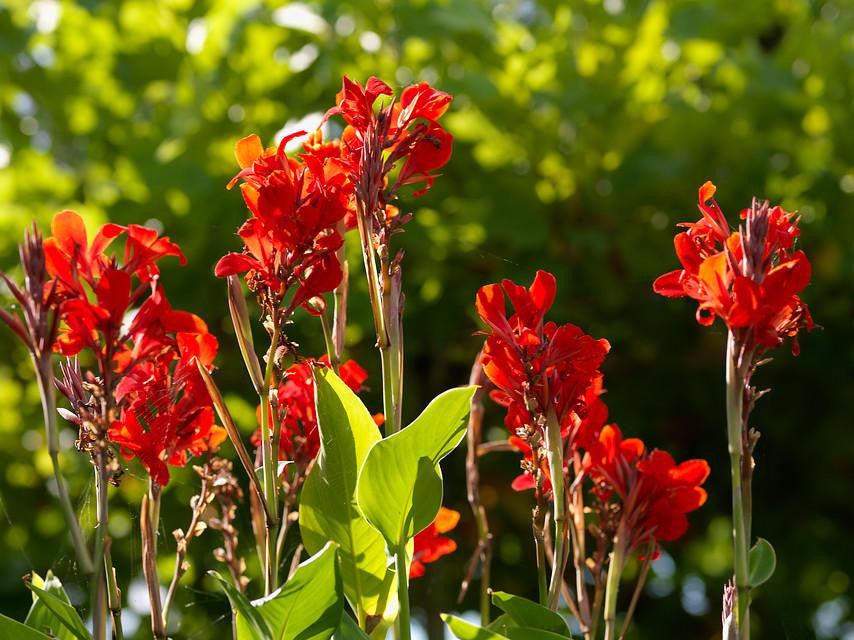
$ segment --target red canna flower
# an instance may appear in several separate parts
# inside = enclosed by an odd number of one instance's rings
[[[414,539],[414,551],[409,574],[410,578],[423,576],[425,572],[425,564],[434,562],[443,556],[454,552],[457,548],[457,544],[453,539],[440,535],[448,532],[455,528],[460,518],[459,512],[442,506],[433,522],[425,529],[417,534]]]
[[[492,394],[493,399],[508,409],[505,423],[514,434],[526,426],[541,426],[541,421],[551,415],[559,422],[564,437],[577,430],[581,418],[586,415],[585,394],[599,376],[598,369],[610,347],[607,341],[594,339],[572,324],[559,326],[552,322],[545,323],[544,316],[553,303],[556,287],[554,275],[538,270],[532,285],[527,289],[506,279],[501,286],[494,284],[483,286],[477,294],[476,307],[480,316],[490,329],[483,351],[484,372],[497,389]],[[513,305],[514,313],[508,317],[505,306],[505,293]]]
[[[314,362],[303,362],[292,366],[284,372],[282,381],[277,392],[278,418],[281,432],[279,450],[279,459],[293,461],[303,470],[316,457],[320,446],[316,409],[313,372]],[[344,383],[355,392],[361,392],[368,373],[354,360],[348,360],[340,365],[338,374]],[[257,448],[261,443],[261,432],[259,427],[252,436],[252,442]],[[316,361],[322,365],[329,366],[328,356],[324,355]],[[374,418],[378,425],[383,423],[381,415]],[[257,409],[258,422],[261,421],[260,405]]]
[[[123,233],[124,228],[114,224],[106,224],[99,229],[91,245],[88,242],[86,228],[81,217],[75,211],[65,210],[54,215],[51,225],[51,235],[43,242],[48,273],[57,280],[59,290],[75,295],[79,293],[81,279],[91,288],[96,287],[96,281],[110,262],[104,253],[114,239]]]
[[[117,387],[116,398],[121,407],[120,418],[112,423],[109,430],[109,438],[118,445],[125,457],[137,457],[157,484],[165,487],[170,477],[167,465],[184,466],[189,456],[217,449],[227,436],[223,428],[215,425],[214,414],[208,392],[195,364],[196,358],[210,369],[217,352],[217,340],[210,333],[177,333],[173,339],[174,348],[155,354],[149,353],[147,359],[134,365],[125,375]]]
[[[699,302],[697,321],[703,325],[711,325],[717,316],[733,331],[744,331],[743,342],[749,349],[756,348],[766,349],[779,346],[787,336],[793,338],[793,352],[798,352],[796,337],[801,328],[812,329],[814,324],[807,308],[798,295],[809,283],[811,270],[805,253],[793,249],[800,232],[798,226],[799,219],[795,214],[754,199],[750,209],[742,210],[741,217],[745,222],[738,231],[732,232],[724,215],[713,198],[716,188],[710,181],[699,189],[699,205],[703,218],[697,222],[681,224],[688,230],[677,235],[673,243],[683,268],[660,276],[654,283],[654,291],[668,297],[689,296]]]
[[[94,289],[103,272],[109,268],[118,269],[130,275],[137,275],[142,282],[148,282],[160,273],[156,262],[165,256],[177,256],[183,265],[187,260],[178,246],[166,237],[160,237],[155,230],[133,224],[126,227],[110,223],[103,225],[96,234],[91,245],[88,244],[86,228],[81,217],[74,211],[68,210],[55,214],[51,226],[52,235],[44,241],[47,270],[58,282],[58,289],[73,295],[83,293],[83,283]],[[126,233],[126,242],[121,263],[105,253],[114,239]]]
[[[658,541],[670,541],[681,537],[688,528],[687,513],[697,509],[704,504],[707,496],[702,486],[709,474],[708,462],[700,459],[689,460],[677,465],[670,454],[659,450],[648,452],[640,439],[624,439],[618,427],[612,424],[604,427],[596,441],[591,442],[583,460],[583,472],[593,480],[595,494],[605,502],[616,500],[619,506],[618,537],[628,553]]]
[[[341,115],[348,124],[360,130],[367,129],[376,119],[373,106],[380,95],[392,95],[393,91],[386,83],[375,77],[370,77],[364,87],[344,76],[342,89],[336,96],[336,106],[327,111],[325,118],[335,115]]]
[[[446,111],[451,101],[451,96],[424,83],[409,86],[403,90],[399,102],[394,99],[392,89],[384,82],[374,77],[369,78],[365,87],[345,76],[342,89],[336,96],[336,106],[327,111],[324,120],[334,115],[340,115],[348,125],[342,136],[345,161],[348,167],[350,179],[360,197],[367,203],[366,212],[373,215],[382,211],[402,185],[424,182],[424,186],[413,194],[417,196],[427,192],[436,176],[431,173],[448,162],[452,152],[453,138],[437,121]],[[402,160],[402,166],[396,180],[387,193],[381,193],[388,185],[388,176]],[[379,96],[392,96],[377,110],[374,106]]]
[[[185,261],[180,248],[165,237],[159,237],[155,231],[138,225],[123,227],[113,224],[103,225],[89,245],[84,223],[78,214],[72,211],[64,211],[55,215],[51,226],[53,235],[44,241],[45,266],[54,283],[59,301],[58,308],[62,322],[55,349],[65,356],[74,356],[86,347],[94,352],[102,369],[110,369],[130,336],[123,325],[130,310],[148,290],[158,297],[158,260],[167,256],[176,256]],[[122,234],[127,235],[122,260],[106,253],[111,243]],[[138,284],[134,284],[133,276],[138,277]]]
[[[334,289],[341,282],[342,272],[336,253],[343,241],[337,227],[347,213],[351,191],[334,144],[325,144],[318,133],[311,137],[304,153],[296,159],[284,155],[284,144],[303,131],[284,138],[277,149],[264,149],[257,135],[251,135],[237,142],[235,153],[241,170],[229,184],[229,188],[242,178],[241,191],[252,215],[237,232],[244,243],[244,252],[227,254],[216,265],[215,272],[218,278],[245,272],[246,283],[264,305],[277,309],[289,293],[293,292],[286,310],[286,316],[301,305],[314,314],[321,311],[324,305],[322,294]]]
[[[225,431],[216,425],[209,395],[194,362],[196,357],[211,369],[218,343],[199,316],[173,309],[160,285],[158,260],[171,255],[186,261],[178,245],[144,226],[104,224],[89,245],[85,224],[74,211],[62,211],[52,221],[52,236],[44,242],[45,266],[53,281],[57,310],[62,322],[54,348],[65,356],[74,356],[85,349],[94,353],[98,375],[86,374],[91,386],[100,386],[96,395],[104,399],[96,411],[79,403],[86,393],[67,383],[60,386],[74,396],[74,407],[86,411],[87,419],[75,418],[81,429],[81,447],[96,443],[98,448],[109,438],[127,458],[138,457],[156,483],[164,485],[170,480],[167,464],[184,465],[188,457],[217,447],[225,437]],[[106,253],[114,240],[124,234],[124,248],[116,256]]]

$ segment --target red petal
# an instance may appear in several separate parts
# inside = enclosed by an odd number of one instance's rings
[[[523,473],[515,478],[511,484],[511,488],[515,491],[520,492],[534,489],[536,486],[533,476],[528,473]]]
[[[699,203],[704,204],[713,197],[716,191],[716,186],[710,181],[706,181],[699,189]]]
[[[675,508],[684,513],[695,510],[702,506],[706,501],[707,497],[707,492],[703,489],[699,487],[691,487],[678,490],[670,494]]]
[[[264,153],[264,148],[259,137],[255,134],[251,134],[239,140],[235,145],[235,156],[239,166],[244,169],[250,167],[256,159]]]
[[[708,478],[710,471],[709,463],[705,460],[699,459],[686,460],[674,468],[670,472],[671,477],[681,482],[692,485],[700,485]]]
[[[437,533],[445,533],[455,528],[459,521],[460,517],[460,513],[452,509],[442,506],[434,520],[433,525]]]
[[[682,297],[686,295],[682,282],[684,270],[678,269],[658,277],[653,284],[653,289],[655,293],[668,297]]]
[[[234,253],[229,253],[221,258],[216,265],[215,270],[215,275],[220,278],[244,272],[248,270],[260,267],[260,264],[255,260],[244,254]]]
[[[88,247],[86,229],[82,219],[75,211],[65,210],[54,215],[51,225],[51,232],[53,237],[62,245],[68,249],[76,245],[85,250]]]

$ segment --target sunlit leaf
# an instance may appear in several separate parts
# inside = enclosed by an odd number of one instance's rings
[[[39,598],[37,594],[33,593],[33,604],[24,622],[28,626],[51,634],[60,640],[72,640],[75,636],[61,621],[57,615]],[[33,572],[31,578],[32,584],[55,596],[64,602],[71,603],[59,579],[49,570],[44,578]]]
[[[38,598],[65,628],[78,640],[89,640],[91,635],[84,624],[75,608],[65,599],[41,589],[30,582],[25,582],[25,584]]]
[[[477,626],[451,614],[440,614],[443,620],[454,635],[461,640],[509,640],[506,636],[494,631]]]
[[[16,621],[4,615],[0,614],[0,637],[18,640],[51,640],[51,637],[31,627]]]
[[[401,431],[375,443],[369,452],[359,475],[357,491],[358,505],[365,517],[380,531],[391,551],[396,551],[433,521],[441,506],[443,485],[439,462],[459,444],[465,434],[471,399],[475,386],[446,391],[435,398],[415,421]]]
[[[252,605],[248,598],[234,586],[232,582],[224,578],[217,571],[209,571],[208,575],[215,577],[228,598],[235,615],[234,621],[238,640],[272,640],[272,632],[263,617]]]
[[[379,431],[371,415],[353,391],[329,368],[315,368],[317,410],[321,447],[315,463],[305,482],[301,496],[300,513],[300,530],[304,544],[309,553],[316,553],[330,540],[337,544],[344,591],[354,610],[358,608],[368,615],[381,615],[390,620],[397,614],[394,575],[389,569],[382,536],[360,513],[356,504],[356,489],[358,472],[371,446],[380,439]]]
[[[563,618],[557,613],[533,601],[501,591],[497,591],[492,593],[492,601],[494,605],[506,613],[518,627],[526,627],[567,635],[569,630]]]
[[[330,542],[319,552],[303,562],[285,584],[269,596],[252,602],[252,605],[263,618],[271,630],[273,640],[328,640],[339,626],[343,610],[343,597],[340,573],[336,556],[337,545]]]

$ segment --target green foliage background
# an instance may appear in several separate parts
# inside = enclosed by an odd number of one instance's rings
[[[575,323],[614,346],[605,366],[611,416],[627,431],[683,457],[707,457],[712,465],[708,501],[684,539],[667,547],[676,564],[660,561],[640,608],[633,637],[719,638],[719,600],[729,561],[728,480],[723,407],[723,330],[701,330],[694,321],[694,305],[653,296],[651,280],[676,266],[671,244],[675,223],[696,218],[696,188],[708,178],[717,182],[719,201],[732,220],[755,194],[802,212],[803,246],[813,261],[813,282],[804,295],[823,329],[805,337],[798,360],[782,349],[755,379],[774,390],[757,408],[754,423],[764,434],[758,450],[755,532],[775,543],[780,560],[776,576],[762,588],[755,606],[755,638],[850,638],[854,630],[851,608],[854,442],[850,432],[854,401],[852,319],[854,151],[854,8],[850,0],[582,1],[569,3],[526,0],[325,1],[281,8],[259,0],[6,1],[0,4],[0,267],[15,272],[15,246],[32,217],[46,230],[52,212],[75,207],[92,225],[105,221],[155,223],[184,248],[190,264],[165,268],[164,283],[175,305],[201,314],[221,337],[220,377],[248,433],[252,427],[251,389],[231,337],[222,283],[211,275],[216,258],[239,245],[234,232],[246,214],[238,193],[223,188],[236,169],[231,149],[236,138],[255,131],[270,143],[279,130],[331,105],[344,73],[361,80],[374,73],[399,86],[425,79],[456,97],[445,122],[456,137],[455,155],[432,191],[421,200],[403,199],[416,216],[398,243],[406,248],[407,419],[439,391],[465,381],[479,342],[472,301],[479,285],[507,277],[529,282],[538,267],[557,273],[560,293],[551,318]],[[72,584],[76,575],[59,511],[45,487],[50,474],[36,390],[24,352],[3,329],[0,372],[0,612],[22,618],[30,599],[19,578],[33,567],[41,573],[51,567]],[[535,592],[528,496],[509,491],[518,463],[513,454],[496,454],[484,460],[484,494],[497,535],[494,588],[532,596]],[[438,611],[456,609],[455,594],[476,535],[464,501],[463,453],[446,461],[446,503],[463,511],[456,554],[433,566],[413,590],[418,613],[435,630]],[[193,567],[178,600],[180,638],[221,638],[227,635],[226,602],[203,576],[216,542],[210,531],[192,548]],[[139,607],[138,503],[143,471],[133,464],[113,500],[114,556],[125,594]],[[352,260],[351,353],[371,372],[370,408],[379,409],[379,374],[359,261]],[[186,525],[195,476],[189,469],[176,473],[164,498],[163,574],[171,573],[170,530]],[[72,452],[74,433],[67,429],[65,463],[85,521],[91,525],[91,483],[86,462]],[[316,321],[303,315],[293,329],[308,355],[323,349]],[[487,420],[494,437],[504,436],[500,413],[492,409]],[[476,606],[470,595],[457,610]]]

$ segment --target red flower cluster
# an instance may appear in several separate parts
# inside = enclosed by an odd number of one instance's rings
[[[312,372],[313,362],[303,362],[292,366],[284,372],[283,379],[277,391],[278,420],[281,433],[279,449],[279,459],[293,461],[301,468],[305,468],[308,463],[316,457],[320,446],[315,399],[314,381]],[[338,374],[343,382],[354,392],[361,391],[368,374],[355,360],[348,360],[340,365]],[[261,443],[261,432],[259,427],[253,435],[252,442],[257,448]],[[329,358],[324,355],[316,361],[329,367]],[[382,415],[373,416],[377,424],[382,424]],[[261,406],[257,410],[259,424],[261,419]]]
[[[629,539],[624,541],[628,552],[641,548],[651,541],[670,541],[681,537],[689,525],[685,514],[697,509],[705,503],[707,495],[701,486],[709,475],[709,464],[703,459],[689,460],[677,465],[670,454],[659,450],[647,451],[643,442],[637,438],[623,439],[620,428],[612,424],[604,427],[596,440],[589,443],[583,461],[583,471],[594,481],[594,490],[599,498],[605,501],[615,494],[620,504],[620,525],[617,529],[626,533]]]
[[[44,243],[47,270],[56,283],[62,322],[55,349],[69,357],[89,348],[95,355],[105,394],[114,405],[117,418],[110,416],[109,436],[128,457],[137,456],[158,484],[165,485],[170,478],[165,464],[185,465],[188,453],[196,455],[221,443],[226,433],[215,425],[210,399],[192,359],[197,357],[210,368],[217,351],[217,341],[197,315],[172,309],[159,282],[158,260],[167,256],[184,257],[179,247],[153,230],[136,225],[125,227],[106,223],[89,245],[84,223],[77,213],[65,210],[53,218],[51,235]],[[122,259],[106,254],[111,243],[123,233],[126,237]]]
[[[443,556],[454,552],[457,548],[457,544],[453,539],[439,535],[448,532],[455,528],[460,518],[460,512],[441,506],[439,512],[433,522],[426,528],[414,537],[414,551],[409,573],[410,578],[423,576],[425,572],[425,564],[434,562]]]
[[[732,232],[723,213],[713,198],[716,188],[711,182],[707,182],[699,189],[699,207],[703,217],[695,223],[681,223],[687,230],[676,235],[674,243],[682,268],[660,276],[654,283],[654,291],[668,297],[689,296],[699,302],[697,321],[703,325],[711,325],[717,315],[732,331],[744,330],[750,333],[746,343],[752,347],[772,348],[780,345],[786,337],[795,338],[801,328],[812,329],[814,325],[808,310],[798,295],[809,283],[811,272],[810,264],[804,252],[793,248],[799,233],[797,216],[767,202],[754,201],[750,209],[742,210],[741,217],[745,222],[739,231]],[[798,347],[795,339],[792,350],[797,354]]]
[[[210,369],[218,349],[216,337],[206,332],[202,333],[180,332],[161,343],[165,350],[133,366],[119,383],[115,397],[122,407],[119,420],[113,422],[109,431],[110,439],[120,446],[125,457],[137,457],[157,484],[165,487],[170,477],[166,463],[176,466],[184,466],[189,455],[198,455],[209,450],[215,450],[226,438],[226,430],[216,425],[209,395],[195,363],[196,358]]]
[[[229,189],[242,178],[241,191],[252,216],[240,227],[238,233],[245,245],[243,253],[229,253],[216,264],[215,272],[218,278],[246,272],[246,282],[262,303],[277,308],[292,289],[293,294],[286,311],[286,315],[301,305],[314,314],[324,307],[322,294],[334,289],[341,282],[342,270],[336,253],[343,241],[337,227],[345,215],[352,191],[339,158],[340,144],[324,144],[318,131],[305,146],[304,153],[294,160],[283,152],[288,141],[305,132],[298,132],[284,138],[277,148],[264,149],[257,135],[251,135],[237,142],[235,153],[241,170],[229,184]]]
[[[588,398],[594,405],[594,416],[601,410],[596,402],[601,391],[599,368],[610,347],[606,340],[592,338],[575,325],[568,324],[559,326],[553,322],[544,322],[544,316],[553,304],[556,288],[555,277],[548,272],[538,271],[531,286],[527,289],[508,280],[482,287],[477,294],[476,307],[479,315],[490,329],[483,351],[483,369],[488,378],[498,388],[490,394],[497,403],[507,408],[505,424],[514,435],[527,426],[541,426],[542,419],[556,419],[560,425],[562,435],[574,447],[580,444],[571,436],[578,433],[583,418],[588,415]],[[514,313],[507,317],[505,293],[514,307]]]
[[[366,194],[386,184],[386,177],[399,162],[403,160],[392,194],[402,185],[424,182],[424,187],[413,195],[421,195],[429,189],[436,176],[431,173],[445,165],[451,157],[453,138],[437,121],[446,111],[451,101],[451,96],[424,83],[408,86],[402,92],[399,101],[392,98],[376,112],[373,106],[380,96],[393,96],[393,91],[386,83],[375,77],[369,78],[365,87],[345,76],[342,89],[336,96],[336,106],[328,110],[325,118],[339,114],[348,124],[342,135],[344,158],[354,184]]]
[[[45,240],[44,247],[47,271],[56,282],[57,291],[62,301],[62,318],[64,322],[56,349],[65,356],[77,355],[83,348],[89,348],[100,357],[103,366],[108,367],[117,353],[117,346],[125,342],[129,334],[122,327],[127,311],[150,290],[156,291],[159,272],[156,262],[165,256],[178,256],[183,264],[186,260],[178,246],[165,237],[160,238],[155,231],[136,225],[125,227],[113,224],[103,225],[89,246],[84,222],[75,211],[63,211],[54,216],[51,226],[52,236]],[[105,253],[110,244],[122,234],[127,234],[122,263]],[[132,281],[134,275],[141,281],[135,288]]]
[[[514,480],[513,488],[518,491],[536,488],[534,473],[539,467],[545,493],[551,492],[550,470],[542,452],[535,452],[539,439],[530,435],[541,430],[545,420],[552,419],[558,422],[566,449],[564,473],[569,474],[571,465],[577,475],[575,485],[583,478],[593,479],[595,496],[606,503],[615,495],[620,501],[623,527],[631,537],[630,551],[651,540],[672,540],[682,535],[687,527],[686,513],[702,505],[707,494],[699,487],[708,475],[708,464],[700,459],[676,466],[669,454],[659,451],[647,453],[643,443],[636,439],[623,440],[617,425],[608,424],[608,409],[603,400],[603,377],[598,369],[609,349],[608,341],[592,339],[573,325],[558,326],[543,319],[553,303],[556,289],[554,276],[540,270],[528,289],[507,281],[482,287],[476,297],[477,312],[490,329],[481,360],[485,374],[497,388],[490,394],[498,404],[507,408],[505,423],[512,434],[508,441],[523,454],[525,472]],[[515,312],[508,317],[505,307],[506,297],[510,298]]]

